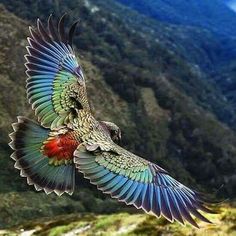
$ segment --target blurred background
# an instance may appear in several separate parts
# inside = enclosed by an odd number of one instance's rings
[[[62,0],[0,0],[0,230],[0,234],[29,236],[34,235],[181,235],[235,235],[236,209],[234,201],[236,192],[236,1],[215,0]],[[66,11],[69,15],[67,22],[68,27],[76,18],[81,20],[74,39],[75,50],[84,69],[87,81],[88,95],[96,118],[113,121],[122,128],[122,145],[137,154],[141,155],[167,169],[173,177],[194,188],[213,195],[220,199],[228,199],[220,207],[219,214],[208,217],[216,224],[210,226],[200,222],[201,230],[169,223],[163,219],[158,220],[110,199],[99,192],[78,174],[77,179],[77,188],[73,196],[65,196],[59,197],[36,192],[33,187],[26,184],[26,180],[19,177],[19,172],[13,168],[13,161],[9,158],[11,151],[8,145],[8,134],[11,130],[11,123],[16,121],[16,114],[35,118],[26,100],[24,56],[27,43],[26,38],[29,34],[28,25],[35,25],[38,16],[44,23],[51,12],[57,20]]]

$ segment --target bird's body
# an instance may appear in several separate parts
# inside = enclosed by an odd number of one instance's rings
[[[91,112],[87,97],[85,82],[82,70],[75,56],[72,46],[72,38],[76,23],[72,25],[67,38],[64,29],[64,15],[58,23],[58,29],[55,29],[50,15],[46,30],[39,19],[37,23],[37,30],[30,28],[31,36],[28,40],[29,44],[27,48],[28,53],[25,57],[27,61],[26,65],[28,78],[26,87],[28,99],[38,119],[39,124],[24,117],[18,117],[18,122],[13,124],[14,131],[10,136],[12,140],[10,145],[14,151],[11,157],[14,159],[16,168],[20,170],[21,176],[26,177],[28,184],[35,186],[36,190],[44,190],[47,194],[54,192],[59,195],[66,193],[73,194],[75,183],[75,172],[79,171],[102,191],[125,203],[142,209],[157,216],[163,215],[170,221],[176,220],[183,224],[185,220],[198,227],[191,214],[204,221],[209,222],[198,210],[212,212],[204,206],[204,201],[200,194],[185,186],[173,178],[163,168],[130,152],[121,147],[116,143],[120,138],[120,128],[113,123],[105,121],[98,121]]]
[[[52,159],[52,163],[56,164],[65,163],[68,161],[72,162],[74,152],[81,143],[86,143],[89,147],[99,143],[104,143],[104,147],[112,141],[110,135],[106,128],[97,121],[92,115],[90,111],[84,110],[80,110],[78,115],[67,127],[63,127],[57,130],[49,132],[49,136],[43,143],[41,150],[44,155]]]

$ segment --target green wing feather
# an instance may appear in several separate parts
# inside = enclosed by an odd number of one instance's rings
[[[40,123],[45,127],[53,129],[68,123],[75,110],[84,109],[89,109],[86,92],[84,77],[80,66],[74,54],[71,43],[71,38],[62,37],[59,32],[63,32],[63,25],[64,20],[60,20],[58,27],[60,30],[56,32],[50,16],[48,23],[48,30],[44,28],[40,20],[38,20],[37,28],[35,31],[30,27],[31,36],[28,40],[29,46],[27,47],[28,53],[25,57],[27,61],[26,65],[28,78],[27,81],[27,95],[30,102]],[[75,23],[72,27],[72,31],[75,29]],[[69,37],[72,37],[72,33],[70,30]]]

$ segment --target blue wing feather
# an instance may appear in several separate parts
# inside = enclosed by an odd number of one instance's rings
[[[152,169],[145,170],[137,172],[134,179],[130,172],[122,170],[117,170],[117,172],[112,171],[112,164],[103,160],[98,163],[96,160],[99,160],[99,156],[94,157],[93,153],[85,150],[78,150],[78,159],[75,151],[75,158],[76,168],[80,170],[85,176],[90,179],[91,183],[96,184],[100,190],[111,195],[112,197],[124,202],[129,205],[132,204],[137,208],[141,208],[147,212],[150,212],[154,214],[158,217],[162,214],[166,218],[171,221],[175,220],[184,225],[184,219],[196,227],[198,227],[197,223],[192,218],[191,214],[204,221],[210,223],[209,221],[196,210],[199,209],[205,211],[210,210],[206,208],[200,203],[200,199],[196,193],[192,190],[183,185],[171,177],[169,175],[165,170],[153,164]],[[86,168],[87,165],[91,166],[91,169]],[[131,179],[127,176],[132,176],[132,179]]]

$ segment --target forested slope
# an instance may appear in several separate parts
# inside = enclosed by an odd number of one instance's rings
[[[210,109],[208,104],[203,102],[207,97],[209,93],[217,96],[216,90],[193,71],[191,65],[164,47],[162,43],[147,40],[129,26],[124,24],[116,14],[83,1],[59,1],[44,1],[28,3],[10,1],[13,5],[6,5],[10,10],[15,12],[17,16],[0,6],[0,53],[1,57],[0,80],[1,97],[0,104],[0,162],[1,166],[0,173],[1,198],[0,209],[0,225],[15,224],[24,219],[35,217],[65,213],[90,211],[100,213],[120,210],[121,205],[109,200],[102,203],[103,196],[78,175],[78,187],[74,196],[57,198],[52,195],[47,197],[42,193],[35,193],[32,187],[26,186],[26,181],[20,178],[18,171],[13,168],[13,163],[9,157],[11,151],[7,144],[9,140],[7,135],[11,130],[11,123],[16,120],[16,115],[23,115],[34,118],[25,96],[25,77],[23,61],[29,24],[35,24],[35,20],[39,16],[45,21],[47,16],[53,11],[56,18],[65,12],[70,13],[71,17],[68,23],[79,17],[81,21],[74,43],[88,82],[88,92],[95,116],[99,119],[113,121],[121,127],[122,133],[123,145],[133,151],[157,163],[168,170],[172,175],[185,183],[210,193],[224,184],[221,194],[224,198],[230,196],[235,196],[235,172],[236,138],[235,133],[225,124],[220,122]]]

